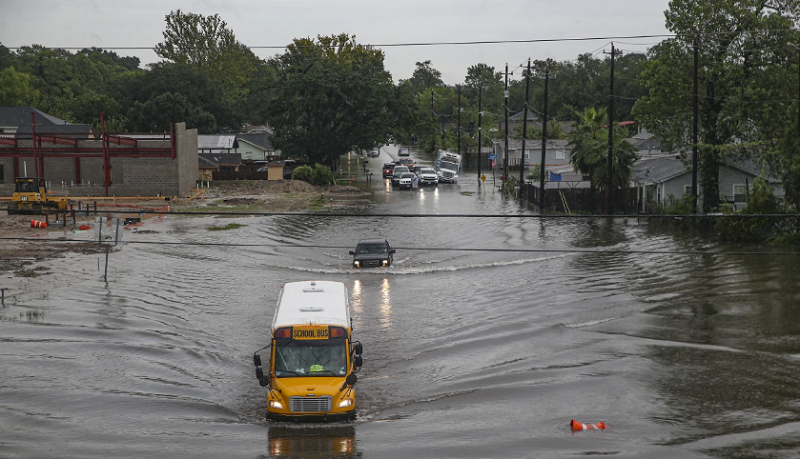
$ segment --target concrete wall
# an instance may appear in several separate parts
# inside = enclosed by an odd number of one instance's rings
[[[112,178],[108,190],[109,196],[178,196],[188,193],[195,185],[199,175],[197,148],[197,129],[186,129],[185,123],[177,123],[175,127],[176,157],[153,158],[111,157]],[[98,156],[77,158],[71,157],[46,157],[44,162],[45,178],[48,183],[50,191],[56,195],[71,196],[106,196],[103,172],[103,158]],[[4,183],[0,183],[0,195],[9,196],[13,193],[15,174],[12,157],[3,156],[4,149],[0,148],[0,162]],[[169,138],[161,140],[139,140],[139,147],[169,150],[171,146]],[[102,151],[102,140],[85,140],[79,141],[77,151]],[[23,164],[27,163],[27,176],[36,175],[33,156],[19,158],[19,176],[25,175]],[[131,152],[132,146],[111,144],[111,150]],[[18,143],[21,148],[30,148],[32,142],[22,140]],[[77,148],[64,146],[64,153],[74,153]],[[78,167],[80,171],[78,181]]]

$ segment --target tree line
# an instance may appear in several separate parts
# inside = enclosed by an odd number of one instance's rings
[[[70,122],[98,124],[99,112],[105,113],[107,132],[165,132],[171,122],[184,121],[201,133],[239,132],[244,124],[267,124],[275,131],[271,142],[287,155],[336,167],[339,156],[355,148],[368,149],[389,142],[412,144],[429,151],[436,147],[477,151],[479,104],[483,147],[504,137],[505,87],[508,78],[508,109],[511,114],[521,112],[526,104],[539,120],[544,112],[544,70],[549,71],[547,138],[568,138],[573,151],[572,163],[590,174],[602,188],[608,162],[601,159],[607,146],[606,109],[609,101],[610,57],[602,53],[580,55],[571,61],[534,60],[531,75],[518,65],[509,71],[479,62],[467,68],[463,83],[448,85],[430,60],[418,61],[411,77],[394,83],[381,50],[357,42],[355,36],[344,34],[295,39],[282,53],[262,60],[238,40],[219,15],[207,16],[176,10],[166,16],[163,40],[154,48],[161,61],[141,69],[139,60],[95,47],[72,52],[33,45],[13,51],[0,45],[0,105],[30,105]],[[626,53],[615,58],[614,121],[631,121],[655,134],[665,149],[679,153],[689,164],[694,147],[698,149],[702,193],[707,211],[719,207],[718,167],[729,158],[752,158],[783,179],[787,202],[800,205],[800,68],[800,4],[793,0],[722,0],[716,1],[672,0],[665,14],[666,26],[674,35],[642,53]],[[614,184],[625,187],[634,156],[620,140],[628,133],[615,127]],[[693,136],[694,46],[698,48],[698,141]],[[528,126],[527,138],[541,138],[541,128]],[[565,123],[576,123],[569,134],[562,128]],[[530,90],[526,100],[526,78],[530,76]],[[508,136],[519,139],[523,134],[517,130]]]

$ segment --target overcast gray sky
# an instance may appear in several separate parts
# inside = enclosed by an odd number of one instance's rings
[[[457,1],[425,0],[382,1],[372,0],[204,0],[184,1],[162,0],[0,0],[0,43],[10,48],[38,44],[49,47],[152,47],[163,39],[166,15],[175,9],[206,15],[219,14],[240,42],[252,47],[289,44],[293,38],[344,33],[355,34],[358,43],[371,44],[522,40],[667,34],[663,16],[669,0],[609,0],[604,2],[585,0],[461,0]],[[611,39],[577,42],[436,46],[384,47],[385,65],[396,81],[410,77],[418,61],[431,60],[433,67],[441,71],[446,84],[462,83],[468,67],[483,62],[500,70],[506,64],[516,68],[528,58],[565,60],[576,58],[580,53],[609,51]],[[617,47],[629,52],[642,52],[661,39],[615,39]],[[159,61],[153,50],[114,50],[122,56],[137,56],[145,64]],[[255,49],[254,53],[264,58],[280,53],[279,49]]]

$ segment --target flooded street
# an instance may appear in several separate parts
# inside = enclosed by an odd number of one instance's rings
[[[491,457],[748,458],[797,457],[800,452],[800,292],[800,259],[750,246],[723,247],[702,239],[649,229],[643,220],[561,219],[520,218],[514,215],[536,213],[524,203],[504,199],[491,185],[479,187],[475,172],[462,172],[459,183],[412,191],[393,189],[380,176],[380,165],[396,158],[396,147],[383,147],[380,158],[370,158],[372,204],[361,213],[471,214],[463,218],[279,216],[230,218],[172,216],[146,227],[157,234],[125,233],[127,245],[110,256],[108,282],[103,282],[104,255],[74,255],[46,262],[53,272],[37,278],[0,277],[0,287],[9,287],[0,320],[0,458],[185,458],[208,457],[247,458],[487,458]],[[350,289],[355,338],[364,344],[364,365],[358,380],[358,420],[351,424],[292,426],[264,421],[266,392],[255,378],[251,354],[268,342],[270,325],[281,284],[312,279],[345,282]],[[393,267],[359,270],[352,268],[349,253],[359,239],[385,237],[397,250]],[[607,423],[607,430],[572,433],[569,420]],[[237,230],[211,232],[205,228],[221,221],[245,224]],[[688,254],[697,251],[761,251],[765,254]]]

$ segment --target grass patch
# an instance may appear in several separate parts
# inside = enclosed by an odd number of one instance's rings
[[[214,225],[207,228],[210,231],[222,231],[226,230],[237,229],[247,225],[236,223],[230,223],[224,226],[220,226]]]
[[[188,207],[180,210],[186,212],[218,212],[222,213],[231,212],[254,212],[263,211],[263,204],[257,203],[258,204],[253,204],[230,206],[220,205],[199,207]]]
[[[37,319],[44,318],[45,314],[46,313],[42,310],[28,310],[30,311],[22,312],[20,314],[20,318],[26,318],[29,320],[33,320]]]

